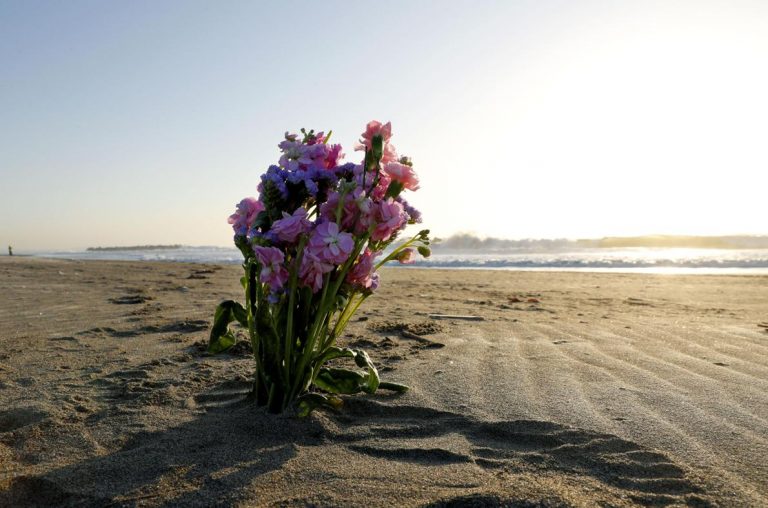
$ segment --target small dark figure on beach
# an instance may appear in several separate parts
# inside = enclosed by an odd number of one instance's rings
[[[12,248],[9,244],[8,249],[8,254],[9,256],[13,256],[13,253]]]

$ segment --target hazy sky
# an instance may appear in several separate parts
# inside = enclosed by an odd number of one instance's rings
[[[345,145],[348,160],[359,160],[352,146],[368,119],[392,120],[395,146],[413,158],[423,186],[410,200],[424,212],[425,224],[441,237],[460,231],[500,237],[586,237],[656,233],[709,234],[768,232],[768,2],[578,1],[351,2],[69,1],[0,1],[0,242],[12,243],[18,250],[155,243],[230,245],[232,232],[225,220],[241,197],[255,194],[259,176],[278,156],[276,145],[285,130],[333,128],[335,140]]]

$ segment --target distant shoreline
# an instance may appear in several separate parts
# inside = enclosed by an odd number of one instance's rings
[[[151,250],[170,250],[179,249],[183,246],[179,244],[174,244],[172,245],[147,245],[125,246],[94,247],[88,247],[85,251],[128,251]]]
[[[653,235],[622,237],[615,236],[590,239],[525,239],[515,240],[491,237],[482,238],[470,233],[461,233],[442,239],[436,240],[433,246],[433,251],[488,251],[521,250],[545,252],[552,251],[562,251],[572,249],[660,248],[675,249],[714,249],[723,250],[768,249],[768,236],[762,235],[695,236],[691,235]]]

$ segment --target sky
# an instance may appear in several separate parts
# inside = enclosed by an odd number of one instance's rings
[[[231,245],[232,232],[225,220],[241,197],[257,195],[258,176],[279,157],[276,145],[286,131],[334,129],[333,140],[343,144],[349,162],[361,156],[351,148],[369,120],[391,121],[397,151],[412,157],[422,188],[407,199],[424,213],[424,225],[442,238],[461,231],[503,238],[577,238],[655,234],[767,234],[768,144],[768,1],[428,1],[348,2],[71,1],[3,0],[0,4],[0,242],[12,244],[17,251],[146,244]]]

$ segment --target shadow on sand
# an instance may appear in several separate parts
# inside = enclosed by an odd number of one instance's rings
[[[427,468],[451,463],[490,472],[555,471],[595,479],[614,492],[619,491],[637,503],[658,505],[675,504],[708,506],[699,486],[665,456],[618,437],[540,421],[485,421],[455,413],[414,406],[399,405],[393,400],[359,398],[349,399],[342,413],[299,420],[291,417],[267,415],[245,402],[211,409],[198,419],[164,431],[138,433],[118,451],[39,475],[17,477],[0,496],[1,506],[133,506],[144,504],[156,506],[227,505],[254,499],[249,489],[262,476],[281,467],[297,455],[302,447],[329,446],[380,461],[406,462]],[[551,506],[475,494],[439,501],[429,506]],[[465,445],[452,450],[441,437],[457,435]]]

